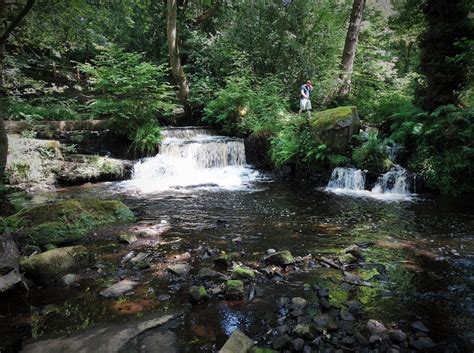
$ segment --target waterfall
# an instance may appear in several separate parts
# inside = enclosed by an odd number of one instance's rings
[[[402,167],[398,165],[394,165],[389,172],[382,175],[377,181],[375,186],[373,187],[372,192],[377,193],[410,194],[410,185],[409,176],[407,170]]]
[[[380,176],[372,190],[365,190],[365,172],[354,168],[335,168],[332,173],[330,180],[325,190],[338,194],[367,197],[390,201],[411,200],[414,194],[410,192],[412,191],[414,182],[405,168],[395,164],[390,171]]]
[[[245,149],[243,139],[212,135],[211,131],[205,128],[188,127],[184,128],[174,128],[164,129],[162,133],[164,138],[159,147],[159,152],[156,156],[143,159],[136,163],[133,168],[132,179],[123,184],[127,187],[144,193],[157,192],[172,189],[186,189],[198,187],[239,188],[247,185],[258,178],[259,173],[253,170],[246,164]]]
[[[342,168],[338,167],[333,170],[330,180],[328,184],[328,188],[336,189],[357,190],[365,190],[365,174],[362,170],[358,170],[354,168]]]

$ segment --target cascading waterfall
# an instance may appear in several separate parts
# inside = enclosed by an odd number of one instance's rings
[[[332,174],[326,190],[334,193],[370,197],[385,200],[410,200],[414,194],[410,192],[414,187],[414,182],[405,168],[395,164],[390,171],[379,177],[374,187],[370,190],[365,190],[365,175],[364,171],[353,168],[335,168]]]
[[[172,189],[182,189],[200,187],[238,188],[247,185],[258,178],[259,173],[251,169],[246,163],[244,143],[242,139],[232,138],[212,135],[209,129],[188,127],[189,128],[176,128],[164,129],[162,134],[164,138],[159,148],[159,153],[154,157],[144,159],[136,163],[133,168],[132,179],[123,184],[128,187],[144,193],[157,192]]]

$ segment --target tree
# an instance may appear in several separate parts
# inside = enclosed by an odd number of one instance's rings
[[[346,96],[349,94],[351,87],[351,79],[353,68],[357,47],[358,39],[361,27],[364,8],[365,8],[366,0],[354,0],[352,8],[349,26],[347,33],[342,57],[340,78],[341,82],[339,89],[339,96]]]
[[[422,37],[420,45],[421,53],[420,73],[426,77],[426,84],[418,89],[417,94],[418,103],[426,110],[432,111],[440,105],[453,104],[458,104],[459,95],[467,83],[470,62],[469,45],[474,35],[472,21],[469,17],[469,8],[467,0],[427,0],[423,9],[428,27]]]
[[[26,4],[18,11],[17,9],[18,3],[11,4],[7,4],[6,0],[0,0],[0,184],[2,183],[7,160],[8,150],[8,138],[6,132],[4,121],[5,111],[4,112],[5,103],[4,80],[3,76],[4,72],[5,46],[9,37],[22,20],[32,8],[36,0],[27,0]],[[12,14],[12,19],[10,23],[9,18]]]
[[[189,84],[183,68],[181,62],[178,50],[177,6],[177,0],[167,0],[167,31],[168,51],[171,69],[179,90],[178,97],[185,110],[187,116],[189,113],[189,105],[187,100],[189,93]]]

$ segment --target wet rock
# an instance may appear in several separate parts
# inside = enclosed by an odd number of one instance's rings
[[[160,351],[168,353],[178,353],[179,351],[177,344],[177,338],[175,333],[168,330],[163,332],[161,331],[151,333],[146,336],[141,342],[140,353],[155,353],[158,346]]]
[[[9,236],[4,234],[0,238],[0,293],[8,290],[15,287],[18,284],[22,282],[22,277],[19,272],[19,261],[20,255],[16,244],[14,240]]]
[[[435,345],[432,339],[428,337],[417,337],[419,338],[414,337],[410,337],[410,345],[421,351],[435,347]]]
[[[134,266],[135,269],[140,270],[144,270],[150,268],[150,263],[147,261],[142,261],[138,263]]]
[[[41,283],[50,283],[61,278],[64,275],[70,272],[86,266],[89,262],[89,258],[87,250],[84,246],[71,246],[50,250],[30,257],[25,259],[20,262],[20,267],[27,277]]]
[[[308,303],[307,300],[301,297],[295,297],[291,299],[291,304],[294,309],[302,309],[306,307]]]
[[[232,242],[235,243],[241,243],[242,241],[242,237],[240,236],[237,237],[232,239]]]
[[[344,265],[350,264],[357,263],[358,259],[356,257],[349,253],[345,253],[347,254],[340,255],[338,258],[339,262]]]
[[[130,244],[137,241],[138,240],[136,235],[134,234],[123,233],[118,236],[118,239],[120,242]]]
[[[283,325],[281,325],[276,328],[276,332],[280,335],[282,335],[288,332],[289,330],[289,326],[285,324]]]
[[[354,315],[358,315],[362,313],[362,304],[357,301],[353,300],[346,303],[349,309],[350,310],[348,311]]]
[[[420,321],[417,321],[410,324],[410,327],[417,331],[425,332],[425,333],[429,332],[428,328],[424,325],[424,323]]]
[[[362,252],[359,246],[358,246],[354,244],[344,249],[344,253],[353,255],[355,257],[361,259],[363,258]]]
[[[240,331],[239,330],[235,330],[221,349],[218,353],[246,353],[250,351],[254,344],[253,341]]]
[[[231,253],[229,254],[223,254],[219,255],[215,260],[214,258],[214,262],[216,265],[225,266],[229,266],[233,263],[231,262],[234,261],[238,259],[239,255],[238,253]]]
[[[209,279],[213,279],[220,280],[224,281],[229,279],[229,277],[219,272],[215,271],[210,268],[206,267],[202,268],[201,268],[198,274],[198,276],[199,278],[204,280]]]
[[[161,301],[166,301],[170,300],[171,296],[168,294],[162,294],[158,296],[158,300]]]
[[[320,332],[324,332],[323,331],[328,329],[329,325],[330,319],[327,315],[318,315],[312,318],[316,329],[317,330]]]
[[[303,315],[304,313],[302,309],[295,309],[291,311],[290,315],[295,318],[297,318]]]
[[[312,353],[312,349],[309,345],[305,345],[303,348],[303,353]]]
[[[272,349],[268,348],[253,347],[250,352],[253,353],[278,353],[278,352]]]
[[[317,290],[317,294],[319,298],[328,298],[329,296],[329,291],[325,288],[321,288]]]
[[[387,331],[386,327],[381,323],[375,320],[372,320],[372,319],[367,322],[367,329],[368,329],[370,333],[377,335],[384,335]]]
[[[116,298],[121,296],[130,291],[141,283],[125,279],[116,283],[101,291],[100,294],[101,295],[108,298]]]
[[[339,315],[342,320],[349,321],[354,321],[354,316],[349,312],[343,309],[342,308],[339,314]]]
[[[298,338],[291,341],[293,349],[293,350],[298,352],[302,350],[305,343],[304,339]]]
[[[407,338],[407,334],[402,331],[398,329],[394,329],[389,331],[389,336],[391,340],[397,343],[400,343],[406,340]]]
[[[135,256],[130,259],[130,260],[133,264],[137,264],[137,263],[141,262],[147,258],[148,254],[144,252],[140,252]]]
[[[284,334],[284,335],[276,337],[272,339],[272,347],[277,350],[279,350],[286,347],[287,346],[291,343],[291,341],[290,337],[286,334]]]
[[[173,274],[179,276],[183,276],[187,274],[190,271],[191,267],[189,264],[183,263],[178,263],[170,265],[167,268],[168,271]]]
[[[65,274],[61,279],[61,283],[66,286],[70,286],[76,283],[77,279],[77,275],[73,274]]]
[[[27,353],[41,353],[62,352],[66,351],[73,352],[99,352],[116,353],[125,351],[127,344],[143,333],[150,330],[157,328],[171,321],[175,317],[171,315],[167,315],[160,317],[146,320],[134,321],[123,324],[108,324],[106,328],[95,327],[84,331],[72,333],[65,336],[55,338],[51,338],[29,343],[24,346],[22,352]]]
[[[189,291],[189,301],[192,303],[200,303],[208,300],[209,296],[204,286],[192,286]]]
[[[19,242],[26,244],[30,244],[40,246],[47,244],[52,244],[59,245],[83,239],[94,229],[102,225],[121,223],[134,221],[135,217],[129,208],[119,201],[115,200],[99,200],[95,199],[73,200],[72,199],[53,203],[49,203],[23,209],[16,214],[8,217],[4,219],[3,225],[0,225],[0,233],[4,232],[2,227],[6,227],[12,231]]]
[[[376,343],[377,342],[381,342],[382,340],[382,339],[379,335],[373,334],[369,337],[369,343],[372,344]]]
[[[272,249],[267,249],[266,253],[268,254],[266,255],[271,255],[276,253],[276,250],[271,248]]]
[[[299,324],[295,326],[292,331],[293,334],[299,337],[304,337],[309,338],[311,334],[311,329],[309,324]]]
[[[284,250],[284,251],[277,252],[273,254],[266,257],[265,261],[270,264],[278,266],[286,266],[295,263],[295,260],[293,256],[288,250]]]
[[[255,278],[255,271],[252,269],[248,267],[244,266],[237,266],[233,269],[232,274],[232,278],[235,279],[250,280],[254,280]]]
[[[350,347],[354,345],[355,341],[355,339],[351,337],[345,336],[347,337],[345,337],[339,342],[343,345],[348,346]]]
[[[322,299],[320,299],[319,303],[322,310],[329,310],[331,308],[330,301],[329,303],[328,299],[324,298]]]
[[[244,297],[244,285],[243,281],[239,280],[228,280],[225,285],[225,298],[233,300],[240,299]]]
[[[280,307],[280,308],[285,306],[289,304],[290,303],[290,299],[286,297],[280,297],[277,301],[277,306]]]
[[[358,343],[365,346],[369,344],[369,342],[365,336],[361,333],[357,330],[355,331],[354,332],[354,336]]]

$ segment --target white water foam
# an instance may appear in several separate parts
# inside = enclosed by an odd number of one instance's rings
[[[123,183],[126,188],[142,193],[153,193],[173,189],[183,191],[198,188],[240,189],[249,187],[253,182],[260,178],[260,173],[252,169],[246,164],[245,151],[243,140],[221,136],[213,136],[206,129],[186,128],[170,129],[164,132],[165,138],[160,146],[160,153],[154,157],[144,159],[136,163],[133,168],[132,179]]]

